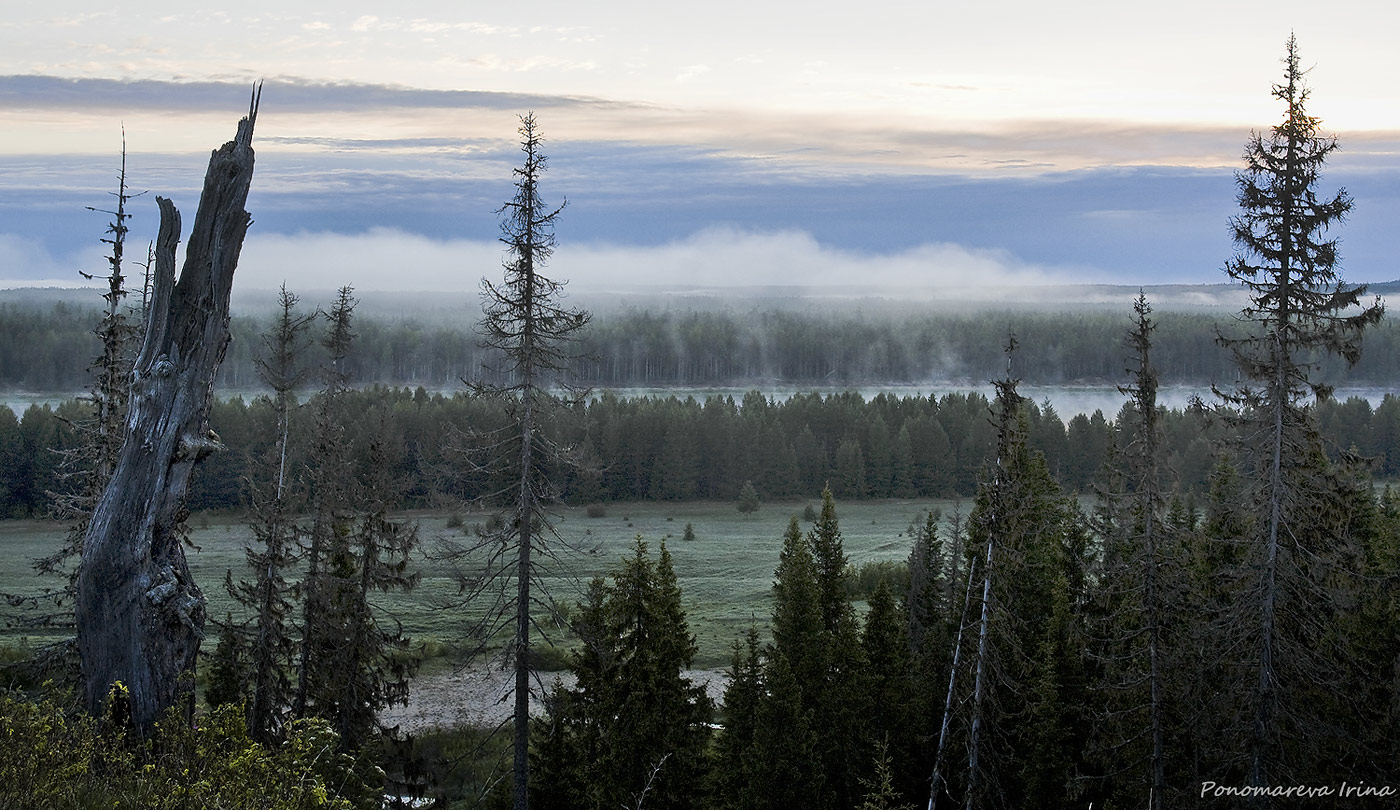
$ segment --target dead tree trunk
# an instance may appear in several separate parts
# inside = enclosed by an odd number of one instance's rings
[[[84,542],[76,614],[85,703],[90,712],[99,713],[113,684],[120,681],[128,689],[132,724],[144,734],[167,708],[193,696],[193,673],[205,617],[205,598],[191,577],[182,546],[180,527],[193,465],[221,447],[207,423],[214,376],[229,342],[229,301],[232,279],[250,217],[244,209],[255,159],[251,144],[257,109],[256,93],[248,116],[239,123],[236,138],[212,154],[179,282],[174,275],[181,216],[169,199],[157,198],[161,216],[156,252],[155,289],[143,344],[133,371],[125,440],[112,477],[92,516]]]

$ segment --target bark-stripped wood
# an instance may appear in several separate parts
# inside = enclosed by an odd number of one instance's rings
[[[254,167],[252,138],[257,109],[256,92],[248,116],[239,122],[236,138],[212,154],[179,281],[175,278],[176,249],[180,238],[180,214],[170,200],[157,197],[161,216],[155,263],[155,288],[142,349],[133,370],[125,440],[114,473],[92,516],[84,543],[76,609],[85,703],[91,712],[99,713],[113,684],[120,681],[129,692],[132,724],[145,733],[167,708],[193,698],[193,674],[205,616],[205,600],[186,563],[180,531],[189,479],[195,464],[222,447],[207,425],[213,380],[229,341],[229,302],[232,280],[250,217],[244,208]]]

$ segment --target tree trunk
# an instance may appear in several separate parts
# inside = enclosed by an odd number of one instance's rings
[[[161,212],[154,296],[141,351],[133,371],[125,442],[111,479],[94,512],[84,542],[76,611],[84,699],[89,712],[100,713],[112,684],[120,682],[128,689],[132,724],[144,734],[168,707],[193,698],[193,674],[205,616],[205,598],[191,577],[182,546],[183,504],[194,464],[221,447],[207,424],[213,380],[229,340],[229,301],[232,279],[250,217],[244,208],[255,161],[251,143],[257,107],[256,95],[248,116],[239,123],[236,138],[212,154],[179,282],[175,278],[175,256],[180,234],[180,214],[168,198],[156,198]]]

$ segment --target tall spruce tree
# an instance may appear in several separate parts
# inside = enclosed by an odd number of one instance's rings
[[[575,688],[556,687],[549,718],[537,723],[540,778],[533,785],[541,806],[608,808],[652,806],[685,808],[702,807],[708,727],[713,708],[703,686],[693,683],[681,673],[690,666],[697,648],[687,624],[671,557],[663,541],[658,559],[654,563],[639,536],[632,556],[624,559],[609,583],[594,583],[588,603],[580,608],[577,631],[584,647],[574,656]]]
[[[1132,384],[1118,389],[1130,398],[1119,420],[1126,446],[1112,454],[1098,487],[1097,529],[1103,544],[1095,592],[1093,641],[1098,667],[1096,742],[1113,801],[1138,802],[1146,780],[1149,809],[1160,810],[1166,803],[1169,675],[1181,672],[1170,654],[1168,632],[1175,625],[1173,607],[1182,600],[1179,544],[1170,524],[1165,520],[1166,502],[1162,492],[1160,462],[1161,428],[1156,396],[1159,378],[1150,358],[1154,326],[1148,301],[1141,292],[1134,303],[1133,327],[1126,338],[1132,354]]]
[[[1338,147],[1335,139],[1320,134],[1320,121],[1305,111],[1309,97],[1295,37],[1286,44],[1284,80],[1273,88],[1273,96],[1285,105],[1283,120],[1266,135],[1255,133],[1245,145],[1245,169],[1236,175],[1240,213],[1231,220],[1231,231],[1239,252],[1225,267],[1226,274],[1245,288],[1251,299],[1239,315],[1247,330],[1242,337],[1222,338],[1249,384],[1220,396],[1240,411],[1241,458],[1249,485],[1249,506],[1258,518],[1245,564],[1251,575],[1244,602],[1250,615],[1240,617],[1242,640],[1252,651],[1244,769],[1248,785],[1263,786],[1294,778],[1318,763],[1321,752],[1305,741],[1327,723],[1315,711],[1318,702],[1305,700],[1311,682],[1331,666],[1325,628],[1335,588],[1321,584],[1345,568],[1354,543],[1330,531],[1337,523],[1327,519],[1328,493],[1332,489],[1310,401],[1329,397],[1331,388],[1316,377],[1319,355],[1331,353],[1353,364],[1360,358],[1362,331],[1382,318],[1382,302],[1362,303],[1365,288],[1345,286],[1337,273],[1338,241],[1329,233],[1353,207],[1345,190],[1323,198],[1316,190],[1325,161]]]
[[[772,623],[773,651],[770,657],[780,655],[786,659],[789,671],[810,691],[825,679],[826,660],[823,639],[822,607],[819,593],[816,566],[808,538],[802,534],[797,517],[791,517],[785,534],[773,585],[774,603]]]
[[[722,806],[738,808],[776,808],[792,806],[826,806],[831,802],[825,778],[811,778],[823,771],[816,709],[827,677],[830,653],[823,625],[818,581],[810,535],[804,535],[794,515],[785,532],[774,582],[773,641],[760,660],[757,633],[750,632],[746,658],[736,645],[733,679],[725,697],[726,728],[720,739],[721,758],[717,770],[717,800]]]
[[[860,630],[854,609],[846,596],[849,567],[832,492],[828,486],[823,491],[819,517],[808,536],[814,563],[824,669],[814,681],[803,684],[804,693],[811,696],[810,705],[818,728],[827,730],[818,740],[832,807],[852,806],[860,795],[860,780],[873,762],[867,750],[870,741],[865,733],[870,697],[866,682],[868,667],[860,641]]]
[[[101,242],[109,246],[108,273],[102,276],[78,271],[88,282],[99,278],[106,283],[100,320],[92,333],[101,348],[88,367],[90,386],[81,399],[90,406],[79,419],[65,420],[78,439],[76,446],[42,448],[43,452],[58,454],[57,477],[59,486],[47,493],[52,505],[52,516],[69,524],[60,548],[33,563],[39,575],[61,577],[63,581],[33,597],[10,597],[9,602],[33,610],[46,602],[53,611],[25,617],[20,624],[31,626],[73,628],[72,607],[84,539],[92,512],[113,473],[123,440],[132,361],[132,344],[141,324],[134,323],[124,301],[128,293],[123,267],[127,222],[133,216],[126,207],[134,197],[127,185],[125,133],[122,142],[114,211],[88,206],[87,210],[112,216]],[[60,654],[72,644],[64,641],[51,651]]]
[[[288,466],[291,421],[296,404],[296,390],[309,372],[303,361],[308,341],[306,334],[315,316],[297,313],[298,298],[282,285],[279,296],[279,312],[269,331],[262,336],[264,354],[256,359],[259,376],[273,392],[273,407],[276,420],[274,442],[245,480],[254,542],[245,549],[246,564],[253,577],[233,583],[231,571],[225,581],[232,597],[245,607],[250,619],[240,627],[225,629],[239,637],[246,648],[249,672],[247,718],[249,733],[255,739],[267,743],[279,738],[293,697],[289,678],[295,653],[292,623],[292,589],[289,579],[297,560],[301,536],[294,520],[305,495],[294,485]]]
[[[347,360],[354,338],[353,312],[357,303],[350,285],[340,288],[330,310],[324,314],[328,325],[320,340],[328,358],[321,372],[323,385],[314,402],[315,421],[308,474],[311,496],[311,525],[307,531],[306,568],[298,594],[302,606],[301,636],[296,688],[293,700],[293,712],[296,717],[317,716],[333,720],[337,714],[339,672],[335,666],[345,638],[344,617],[337,611],[339,595],[350,575],[350,540],[353,528],[352,464],[344,403],[348,388]]]
[[[548,510],[560,497],[551,474],[573,456],[550,436],[551,421],[565,405],[581,401],[582,393],[571,386],[569,375],[573,344],[590,318],[586,312],[562,306],[563,283],[543,275],[544,265],[555,249],[554,225],[564,206],[552,208],[545,203],[539,186],[548,163],[534,113],[522,116],[519,130],[523,165],[515,169],[515,195],[502,207],[501,240],[508,250],[502,282],[481,281],[484,317],[481,326],[484,346],[500,353],[499,364],[487,370],[499,381],[474,387],[477,393],[503,402],[511,427],[484,438],[482,468],[496,472],[506,483],[491,497],[504,504],[508,513],[499,530],[487,533],[480,548],[487,550],[486,574],[468,587],[469,595],[498,591],[503,604],[491,614],[513,624],[508,650],[514,669],[513,803],[516,810],[529,807],[529,752],[530,650],[537,611],[556,612],[542,578],[569,545],[555,529]],[[485,637],[493,637],[498,626],[479,628]]]
[[[1072,773],[1079,767],[1076,752],[1083,750],[1083,675],[1078,668],[1083,648],[1075,617],[1085,588],[1082,563],[1087,541],[1076,505],[1059,491],[1041,455],[1028,448],[1028,419],[1014,378],[1009,375],[996,385],[997,459],[982,481],[969,522],[968,552],[977,554],[981,595],[975,639],[968,639],[972,694],[966,698],[967,759],[963,801],[965,807],[1059,807],[1071,797]],[[1008,341],[1008,370],[1016,342]]]
[[[865,687],[869,696],[863,734],[868,751],[875,751],[874,763],[877,767],[886,769],[887,773],[873,775],[885,783],[884,792],[907,797],[919,792],[922,774],[916,773],[915,766],[922,752],[917,739],[920,710],[906,612],[900,610],[886,579],[881,579],[869,601],[869,609],[865,617],[861,640],[866,668]],[[859,782],[868,787],[869,778],[862,777]]]
[[[349,355],[355,336],[353,312],[357,302],[348,286],[341,288],[326,316],[327,326],[322,341],[328,356],[323,389],[317,396],[315,436],[311,457],[312,522],[306,554],[308,567],[302,584],[303,615],[299,678],[293,704],[294,715],[324,717],[338,733],[343,748],[360,749],[383,730],[378,721],[378,710],[407,700],[408,678],[417,666],[399,622],[378,613],[371,599],[379,593],[414,588],[419,576],[409,568],[409,557],[418,540],[415,526],[389,518],[390,505],[398,501],[402,483],[395,480],[394,441],[382,406],[359,416],[347,409]],[[349,429],[358,416],[364,417],[366,440],[358,467]]]

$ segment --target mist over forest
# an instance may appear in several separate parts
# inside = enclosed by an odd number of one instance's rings
[[[1022,344],[1013,371],[1027,385],[1120,385],[1125,374],[1125,314],[1138,288],[1085,285],[1026,289],[1008,300],[989,290],[963,301],[908,296],[886,298],[827,290],[736,289],[570,298],[594,316],[578,337],[578,357],[570,370],[581,383],[600,388],[739,388],[829,390],[880,384],[932,384],[980,389],[1007,371],[1000,349],[1010,333]],[[345,362],[350,384],[422,385],[434,390],[452,390],[483,374],[494,356],[478,344],[479,302],[474,294],[360,293],[357,340]],[[28,289],[0,291],[0,391],[72,393],[84,387],[89,356],[84,342],[99,318],[94,291]],[[1216,337],[1237,333],[1238,286],[1222,285],[1168,285],[1143,291],[1161,297],[1154,357],[1164,385],[1200,388],[1235,381],[1238,371]],[[244,292],[234,306],[231,344],[215,383],[219,391],[247,393],[259,388],[254,359],[271,315],[272,292]],[[1400,376],[1400,329],[1387,320],[1365,335],[1365,352],[1353,368],[1336,358],[1322,358],[1321,377],[1335,386],[1381,387]],[[329,292],[304,295],[308,308],[330,299]],[[1400,284],[1375,284],[1370,291],[1384,295]],[[309,362],[320,362],[317,346],[308,349]]]

